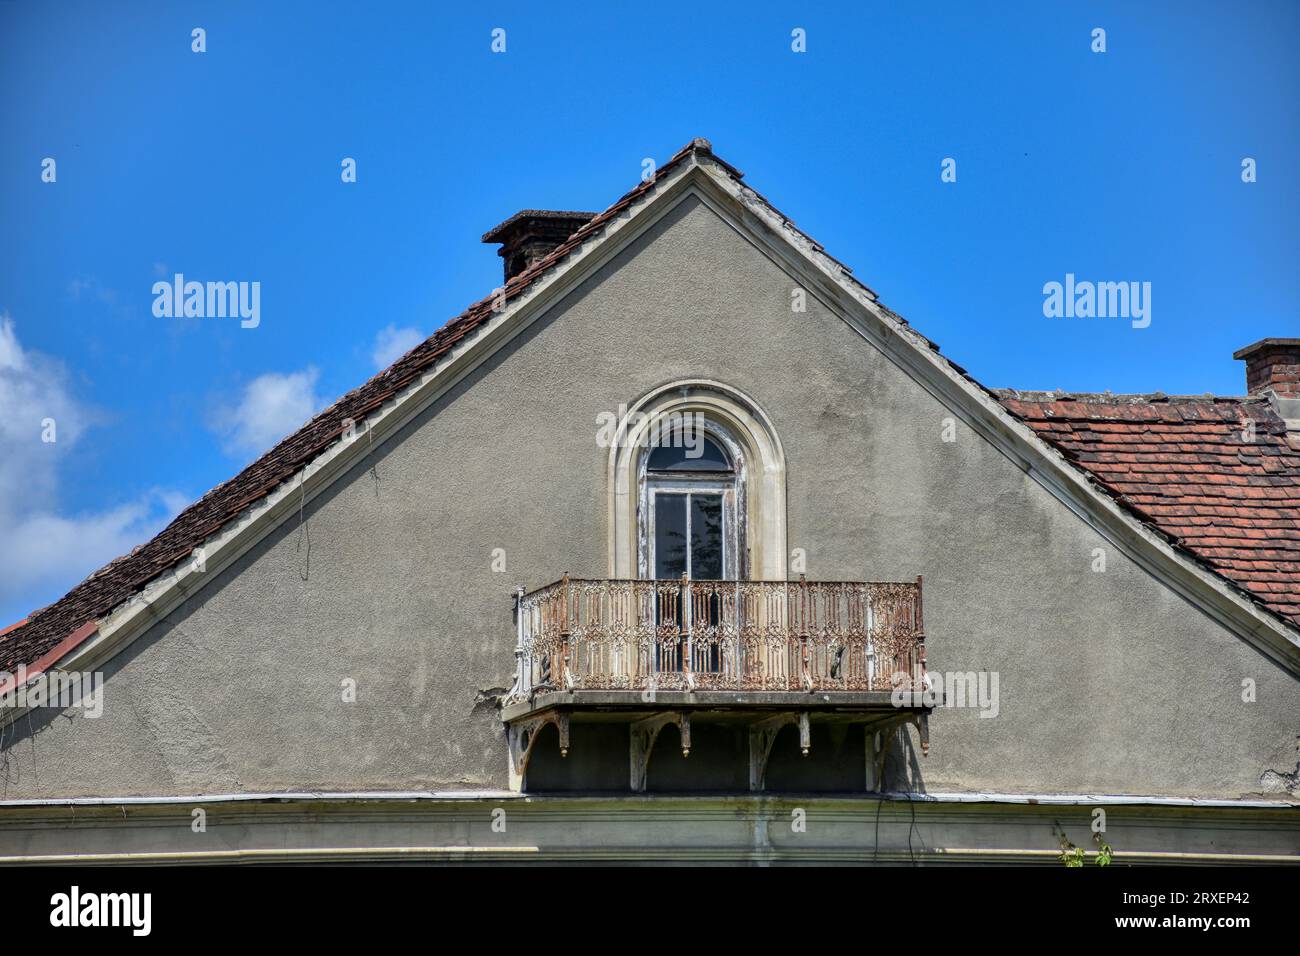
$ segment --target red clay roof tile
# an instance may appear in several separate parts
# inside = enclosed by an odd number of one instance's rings
[[[1068,396],[1000,390],[994,393],[1011,413],[1023,421],[1140,518],[1173,539],[1178,546],[1291,623],[1300,624],[1300,451],[1288,442],[1285,424],[1264,399],[1249,398],[1141,396]]]

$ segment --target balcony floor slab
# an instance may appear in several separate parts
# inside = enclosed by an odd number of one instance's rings
[[[806,712],[824,719],[862,720],[880,717],[929,712],[930,707],[895,705],[890,691],[853,692],[727,691],[655,691],[652,697],[646,691],[577,690],[538,693],[531,700],[512,703],[502,707],[501,718],[507,724],[563,709],[573,719],[601,719],[628,720],[670,711],[689,711],[698,719],[710,715],[756,720],[767,713]]]

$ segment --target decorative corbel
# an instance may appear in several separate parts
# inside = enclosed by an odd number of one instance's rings
[[[558,729],[561,757],[567,757],[570,741],[568,712],[551,711],[544,714],[523,719],[510,724],[507,729],[508,745],[510,760],[510,782],[512,790],[520,791],[524,785],[527,767],[533,747],[542,729],[551,723]]]
[[[749,780],[750,790],[754,792],[760,791],[764,788],[767,763],[776,738],[782,729],[789,724],[797,724],[800,732],[800,747],[803,755],[807,757],[811,746],[809,713],[805,711],[796,713],[783,713],[772,716],[751,725],[749,733],[750,767]]]
[[[669,724],[675,724],[679,732],[683,756],[688,758],[691,745],[689,712],[671,712],[657,715],[634,722],[630,727],[630,787],[633,792],[645,792],[647,784],[649,760],[660,731]]]

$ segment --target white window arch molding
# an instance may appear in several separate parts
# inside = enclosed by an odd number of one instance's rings
[[[633,579],[644,573],[644,551],[640,544],[644,516],[640,513],[645,458],[652,450],[652,439],[658,429],[688,413],[702,414],[707,435],[725,440],[729,453],[735,457],[741,484],[739,491],[742,548],[740,576],[756,580],[786,580],[787,574],[786,475],[784,452],[770,418],[751,398],[734,388],[715,381],[694,378],[661,386],[629,406],[619,421],[608,464],[609,512],[609,573],[612,578]]]

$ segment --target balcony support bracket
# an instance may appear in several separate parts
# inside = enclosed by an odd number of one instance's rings
[[[691,745],[689,712],[668,712],[643,719],[630,724],[630,785],[632,792],[645,792],[648,778],[648,764],[659,733],[666,726],[673,724],[678,727],[683,757],[689,757]]]
[[[764,790],[767,765],[772,748],[779,733],[786,725],[795,724],[799,727],[801,752],[807,757],[811,747],[809,713],[805,711],[794,713],[781,713],[752,724],[749,730],[749,785],[752,792]]]
[[[557,728],[561,756],[566,758],[570,744],[570,725],[568,713],[563,711],[550,711],[543,714],[514,722],[508,725],[507,731],[510,766],[509,780],[511,789],[517,792],[522,790],[532,749],[542,729],[550,723]]]
[[[885,788],[885,765],[891,739],[897,730],[909,723],[914,724],[917,728],[923,756],[928,756],[929,748],[929,739],[928,712],[923,711],[872,723],[865,728],[867,778],[866,785],[867,792],[882,792]]]

